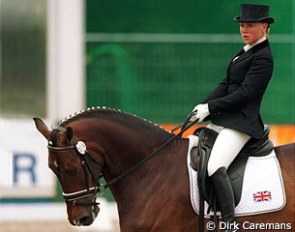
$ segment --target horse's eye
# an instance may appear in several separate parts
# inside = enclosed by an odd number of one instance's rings
[[[66,169],[65,168],[65,173],[71,175],[76,175],[78,172],[78,168],[74,167]]]

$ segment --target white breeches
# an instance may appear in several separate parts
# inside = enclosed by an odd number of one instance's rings
[[[214,144],[208,164],[208,175],[211,176],[221,167],[225,167],[227,169],[232,162],[236,157],[245,144],[248,142],[251,137],[246,134],[233,129],[220,127],[210,123],[207,127],[214,130],[219,133]]]

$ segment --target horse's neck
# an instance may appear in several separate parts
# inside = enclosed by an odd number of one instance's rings
[[[104,158],[108,173],[107,172],[107,177],[111,179],[116,177],[128,169],[133,165],[140,161],[172,136],[173,135],[159,128],[146,125],[146,128],[138,126],[137,124],[130,126],[121,123],[117,123],[110,120],[100,119],[90,119],[88,120],[84,120],[78,124],[71,124],[80,130],[81,137],[85,137],[101,150],[104,150],[103,158]]]
[[[124,156],[124,160],[129,159],[127,160],[141,159],[149,152],[150,152],[154,149],[159,146],[171,137],[172,135],[164,131],[157,128],[153,129],[149,128],[148,129],[139,127],[138,129],[133,128],[123,125],[114,125],[110,122],[104,129],[104,134],[108,136],[107,140],[104,141],[108,143],[107,145],[108,147],[108,153],[112,153],[112,156],[115,156],[120,159]]]

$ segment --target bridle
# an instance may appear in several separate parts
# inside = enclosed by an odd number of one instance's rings
[[[77,206],[94,206],[100,203],[96,202],[96,197],[90,202],[77,202],[76,200],[92,195],[97,195],[100,191],[102,187],[107,188],[119,181],[129,174],[142,165],[157,154],[161,150],[168,145],[174,140],[178,137],[181,137],[184,132],[194,125],[198,121],[190,122],[189,120],[193,114],[192,112],[186,119],[184,123],[175,128],[175,130],[181,127],[180,132],[174,135],[155,150],[152,152],[145,158],[128,169],[120,175],[102,186],[100,185],[99,180],[103,175],[97,176],[90,166],[90,162],[91,160],[97,164],[103,169],[103,164],[95,160],[89,153],[84,142],[82,141],[78,141],[73,137],[71,141],[71,145],[66,147],[60,147],[54,146],[50,140],[47,147],[49,151],[58,152],[75,151],[78,155],[81,161],[82,168],[83,167],[86,185],[86,189],[70,193],[63,193],[63,197],[65,201]],[[96,186],[92,187],[89,187],[89,179],[88,172],[91,174]],[[66,128],[60,127],[54,130],[63,132],[66,131]]]
[[[74,138],[72,138],[71,143],[72,145],[64,147],[60,147],[54,146],[50,140],[47,147],[49,151],[60,152],[75,151],[78,155],[80,159],[83,169],[85,178],[86,188],[82,190],[74,192],[68,193],[63,192],[62,194],[65,201],[73,205],[80,206],[94,206],[100,204],[96,200],[96,195],[100,192],[101,186],[98,180],[103,176],[101,175],[97,176],[94,170],[90,166],[90,162],[94,162],[103,168],[103,164],[95,160],[89,153],[84,142],[82,141],[78,141]],[[95,196],[92,201],[88,201],[84,202],[78,201],[76,200],[86,197],[91,196],[91,194]],[[89,181],[89,173],[90,173],[96,185],[90,188]],[[60,128],[54,130],[61,131],[65,131],[66,129],[62,127],[58,127]]]

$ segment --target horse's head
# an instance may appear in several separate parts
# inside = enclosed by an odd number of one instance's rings
[[[72,225],[90,225],[94,220],[99,212],[99,208],[96,202],[97,193],[100,191],[99,180],[102,171],[103,165],[102,161],[95,160],[86,147],[85,143],[74,137],[72,127],[61,127],[51,131],[41,119],[34,118],[35,123],[38,130],[48,141],[48,149],[49,153],[48,162],[50,168],[58,178],[63,190],[63,196],[67,205],[68,219]]]

